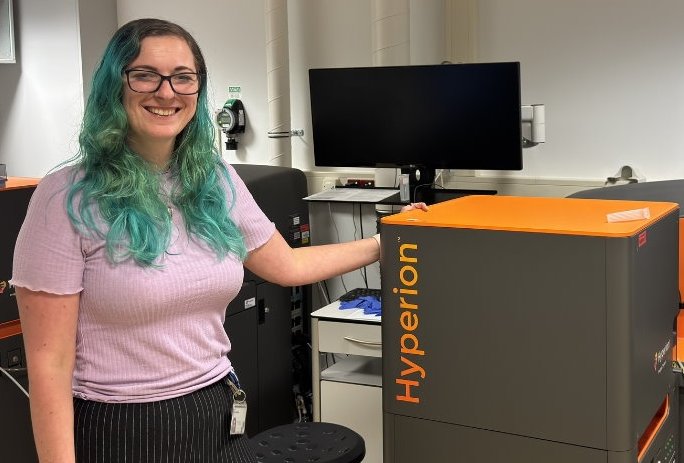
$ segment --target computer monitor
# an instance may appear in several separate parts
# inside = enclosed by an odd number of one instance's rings
[[[310,69],[309,77],[315,165],[342,167],[380,167],[440,169],[497,170],[522,170],[522,155],[520,65],[517,61],[494,63],[482,63]]]

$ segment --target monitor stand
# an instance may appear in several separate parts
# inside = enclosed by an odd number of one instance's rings
[[[432,204],[469,195],[493,195],[498,194],[496,190],[457,189],[434,188],[435,173],[435,169],[429,169],[424,166],[411,166],[402,168],[400,173],[409,175],[409,182],[410,202],[424,202],[427,204]]]

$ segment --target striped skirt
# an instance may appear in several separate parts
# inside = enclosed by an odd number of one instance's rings
[[[168,400],[146,403],[103,403],[74,398],[75,433],[76,463],[254,463],[256,458],[246,436],[230,436],[229,431],[232,400],[232,393],[225,380],[221,380],[194,393]]]

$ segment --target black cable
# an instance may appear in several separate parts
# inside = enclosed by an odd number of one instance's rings
[[[425,184],[420,184],[415,186],[412,198],[411,197],[411,202],[419,202],[417,196],[417,192],[419,188],[426,187],[433,187],[434,184],[432,183],[423,183]]]
[[[359,203],[359,219],[361,236],[362,240],[364,238],[363,225],[362,209],[362,205],[363,204]]]

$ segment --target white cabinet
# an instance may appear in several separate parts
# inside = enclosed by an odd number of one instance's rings
[[[345,426],[357,432],[364,438],[366,449],[365,463],[382,463],[382,373],[381,369],[382,355],[380,318],[360,315],[353,312],[339,310],[339,303],[333,303],[312,313],[312,371],[314,420],[335,423]],[[335,354],[336,362],[322,368],[321,358]]]
[[[351,322],[340,321],[340,322],[320,320],[318,324],[319,334],[319,352],[330,352],[375,357],[381,357],[382,353],[381,336],[381,328],[379,324],[366,324]]]
[[[371,386],[322,380],[321,385],[321,421],[340,424],[354,430],[364,438],[366,449],[366,455],[363,463],[379,463],[383,462],[382,447],[382,389],[378,386]]]

